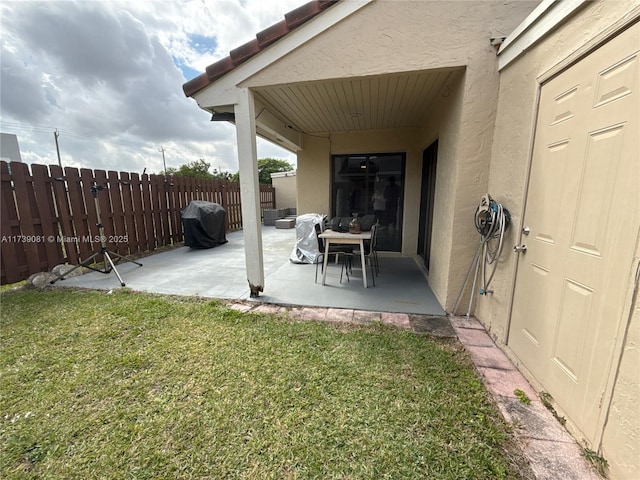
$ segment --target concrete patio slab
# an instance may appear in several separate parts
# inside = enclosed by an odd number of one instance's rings
[[[289,306],[304,306],[437,315],[446,314],[430,289],[422,272],[414,259],[396,256],[380,258],[380,274],[376,279],[376,286],[365,289],[362,282],[362,271],[357,261],[349,282],[340,282],[340,265],[329,264],[326,285],[314,282],[316,265],[292,263],[290,257],[296,242],[296,229],[278,229],[263,226],[262,233],[265,282],[264,291],[257,299],[251,299],[246,275],[243,231],[226,233],[228,243],[209,249],[195,249],[180,247],[151,255],[140,260],[142,267],[126,262],[115,266],[129,289],[145,292],[226,299],[237,299]],[[107,290],[121,287],[115,273],[105,274],[90,272],[80,276],[57,281],[55,285]]]

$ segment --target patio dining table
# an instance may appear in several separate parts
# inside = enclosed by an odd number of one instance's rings
[[[328,229],[319,235],[319,238],[324,239],[325,247],[323,266],[323,270],[322,285],[325,285],[330,244],[336,244],[359,245],[363,275],[363,282],[364,288],[368,288],[366,270],[364,242],[366,240],[371,240],[371,231],[366,231],[358,233],[338,232]]]

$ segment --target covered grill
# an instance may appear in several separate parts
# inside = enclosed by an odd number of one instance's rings
[[[290,261],[294,263],[316,263],[317,259],[320,254],[317,234],[314,225],[319,224],[324,231],[324,216],[319,214],[311,213],[298,216],[296,220],[296,243],[290,257]]]
[[[195,200],[182,210],[181,215],[184,231],[185,245],[194,248],[210,248],[227,243],[225,232],[226,211],[220,204],[204,201]]]

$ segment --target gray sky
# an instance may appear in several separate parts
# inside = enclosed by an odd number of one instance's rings
[[[161,148],[165,149],[167,168],[204,158],[214,168],[234,172],[238,169],[235,127],[225,122],[209,122],[210,115],[198,108],[194,100],[186,98],[182,90],[183,83],[203,72],[206,66],[228,55],[230,50],[252,39],[257,32],[283,19],[285,13],[307,2],[303,0],[245,0],[79,1],[4,1],[0,3],[0,29],[2,36],[0,63],[0,132],[17,134],[23,162],[46,164],[57,163],[53,131],[57,129],[63,166],[126,171],[155,173],[163,170]],[[283,158],[295,164],[295,155],[259,138],[257,156]]]

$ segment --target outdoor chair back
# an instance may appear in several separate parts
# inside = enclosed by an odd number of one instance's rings
[[[364,270],[368,265],[371,269],[372,275],[371,275],[373,286],[375,286],[375,276],[379,274],[379,267],[377,253],[377,236],[379,224],[376,222],[371,228],[371,241],[364,240],[364,249],[365,265],[361,265]],[[349,282],[349,275],[352,271],[353,259],[360,257],[360,251],[358,247],[349,254],[345,254],[341,271],[340,282],[342,282],[343,272],[346,272],[347,280]]]
[[[377,239],[379,224],[377,223],[372,226],[371,231],[371,240],[368,246],[365,243],[365,259],[366,263],[370,266],[372,273],[372,279],[374,287],[375,285],[375,276],[379,275],[379,266],[377,252]]]
[[[315,224],[314,226],[318,243],[318,247],[320,254],[316,258],[316,264],[315,281],[317,284],[318,269],[318,265],[321,265],[321,274],[323,271],[325,251],[325,244],[323,239],[319,236],[322,232],[319,224]],[[330,245],[328,256],[334,255],[337,261],[338,258],[343,255],[347,256],[353,254],[353,247],[346,245]]]

